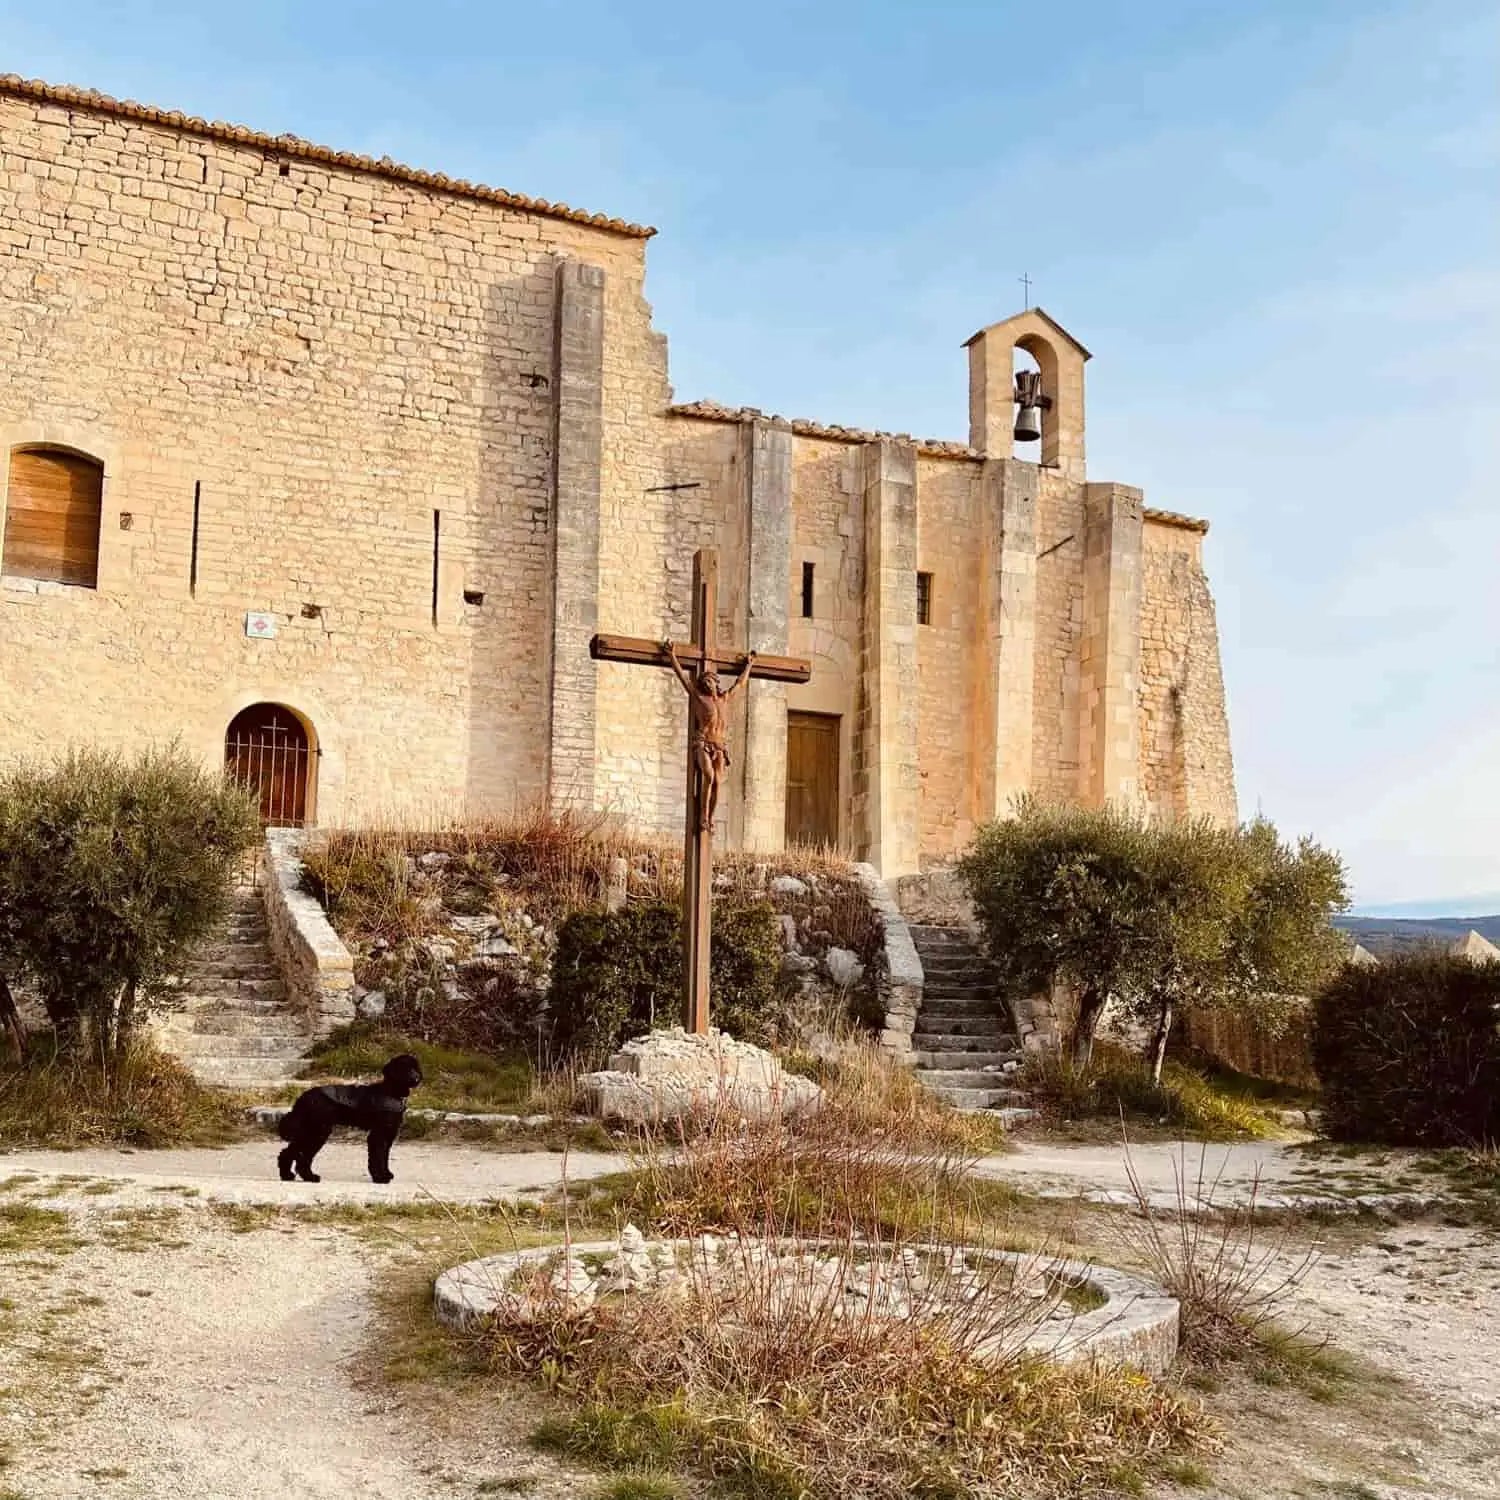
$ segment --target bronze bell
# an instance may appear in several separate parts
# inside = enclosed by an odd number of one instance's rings
[[[1042,392],[1042,376],[1038,370],[1024,370],[1015,375],[1015,399],[1018,411],[1013,431],[1014,440],[1022,442],[1038,441],[1042,434],[1042,412],[1052,406],[1051,399]]]

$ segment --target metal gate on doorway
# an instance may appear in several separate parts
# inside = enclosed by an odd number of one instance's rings
[[[263,828],[302,828],[308,823],[315,755],[309,743],[308,730],[299,716],[280,704],[259,703],[242,711],[229,723],[225,738],[225,765],[228,776],[247,790],[256,802]],[[258,848],[236,880],[241,887],[260,885],[260,852]]]

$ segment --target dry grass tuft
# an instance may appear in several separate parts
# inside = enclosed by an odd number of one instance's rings
[[[362,949],[378,941],[391,948],[439,933],[445,910],[462,913],[522,906],[537,919],[553,924],[571,912],[602,905],[612,861],[625,860],[631,900],[675,902],[682,896],[682,853],[680,840],[643,838],[629,833],[607,813],[560,812],[539,808],[492,820],[436,820],[425,825],[328,831],[305,850],[306,879],[344,937]],[[716,857],[714,898],[736,906],[763,896],[771,874],[817,879],[817,892],[777,899],[777,906],[796,913],[802,905],[833,942],[863,955],[879,947],[880,925],[848,861],[830,852],[793,850],[771,856],[733,851]],[[439,872],[416,868],[414,858],[428,852],[450,856]]]
[[[1089,1068],[1077,1069],[1065,1054],[1050,1051],[1029,1056],[1021,1083],[1047,1118],[1067,1122],[1098,1120],[1117,1124],[1120,1119],[1164,1127],[1196,1139],[1218,1141],[1266,1138],[1281,1132],[1274,1110],[1249,1089],[1174,1062],[1166,1063],[1160,1086],[1154,1081],[1149,1064],[1139,1056],[1109,1045],[1100,1045]]]
[[[864,1033],[853,1033],[844,1025],[826,1056],[793,1055],[783,1059],[784,1065],[818,1082],[824,1091],[825,1109],[837,1126],[855,1139],[872,1139],[904,1149],[947,1150],[963,1156],[978,1156],[1005,1149],[1005,1132],[996,1119],[982,1114],[961,1112],[944,1103],[923,1086],[912,1069],[896,1064]]]
[[[1183,1356],[1200,1371],[1215,1371],[1234,1364],[1247,1366],[1265,1384],[1295,1384],[1326,1400],[1354,1368],[1323,1342],[1284,1327],[1278,1319],[1283,1305],[1317,1258],[1316,1248],[1297,1247],[1295,1225],[1270,1223],[1260,1206],[1258,1179],[1241,1204],[1220,1210],[1215,1203],[1222,1173],[1209,1175],[1204,1152],[1191,1174],[1184,1156],[1174,1164],[1176,1203],[1167,1213],[1153,1206],[1126,1148],[1127,1169],[1137,1212],[1125,1225],[1123,1236],[1147,1268],[1147,1274],[1179,1301]]]
[[[640,1140],[633,1172],[606,1186],[591,1184],[572,1229],[626,1216],[659,1236],[685,1237],[708,1231],[725,1236],[726,1262],[689,1257],[674,1295],[604,1296],[583,1312],[550,1291],[545,1267],[528,1285],[530,1314],[488,1328],[483,1345],[493,1371],[544,1386],[565,1404],[537,1434],[541,1447],[619,1471],[691,1474],[716,1483],[716,1492],[772,1500],[989,1494],[1062,1496],[1134,1480],[1209,1430],[1196,1408],[1147,1378],[1129,1372],[1049,1365],[1023,1347],[1065,1290],[1047,1269],[1048,1301],[1016,1294],[1003,1262],[984,1271],[982,1292],[967,1303],[946,1295],[922,1310],[848,1313],[844,1285],[869,1280],[871,1257],[895,1266],[909,1250],[931,1286],[963,1273],[933,1251],[1000,1248],[1009,1189],[972,1179],[962,1153],[859,1135],[849,1128],[854,1115],[836,1097],[810,1121],[737,1125],[720,1115],[669,1144],[659,1136]],[[758,1242],[818,1240],[820,1258],[835,1274],[790,1271],[755,1252]],[[1029,1270],[1049,1265],[1041,1251]]]
[[[51,1052],[40,1039],[26,1065],[0,1067],[0,1144],[10,1147],[49,1147],[69,1149],[87,1146],[125,1145],[150,1148],[184,1145],[219,1145],[245,1134],[247,1126],[236,1100],[199,1084],[179,1062],[140,1041],[122,1062],[102,1065]]]
[[[862,1276],[867,1243],[851,1235],[820,1245],[837,1274],[824,1281],[810,1269],[792,1285],[745,1249],[728,1274],[692,1260],[678,1295],[605,1298],[583,1313],[534,1294],[532,1318],[492,1326],[486,1344],[495,1371],[540,1382],[569,1408],[538,1431],[538,1441],[549,1449],[614,1468],[692,1472],[717,1481],[731,1494],[822,1500],[855,1495],[887,1500],[913,1495],[958,1497],[978,1493],[1056,1495],[1081,1493],[1141,1469],[1205,1432],[1194,1408],[1143,1376],[1083,1366],[1060,1369],[1023,1350],[1044,1315],[1035,1301],[988,1291],[966,1305],[925,1316],[850,1315],[840,1310],[845,1281]],[[900,1243],[887,1240],[881,1251],[899,1256]]]

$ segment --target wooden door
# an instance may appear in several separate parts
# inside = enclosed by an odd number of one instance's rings
[[[2,558],[0,564],[7,574],[92,588],[96,587],[102,499],[103,468],[97,461],[67,451],[19,449],[11,452]]]
[[[241,712],[231,723],[226,735],[226,767],[230,775],[256,798],[264,826],[299,827],[306,823],[310,761],[307,733],[297,716],[282,706],[259,703]]]
[[[786,843],[791,844],[836,846],[839,838],[839,752],[840,716],[789,711],[786,819]]]

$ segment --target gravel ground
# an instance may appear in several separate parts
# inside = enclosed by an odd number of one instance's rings
[[[474,1203],[550,1187],[562,1182],[565,1168],[570,1180],[581,1180],[622,1169],[625,1159],[600,1153],[498,1152],[433,1141],[399,1142],[392,1156],[397,1181],[384,1186],[369,1181],[362,1142],[353,1137],[336,1138],[320,1153],[316,1165],[323,1180],[316,1184],[280,1182],[274,1161],[281,1142],[271,1135],[218,1149],[143,1151],[87,1149],[67,1152],[19,1151],[0,1154],[0,1178],[27,1174],[88,1180],[91,1192],[65,1191],[59,1201],[65,1206],[101,1203],[96,1184],[108,1182],[118,1185],[102,1202],[108,1205],[140,1206],[159,1201],[158,1193],[174,1187],[187,1188],[209,1201],[272,1205],[344,1202],[379,1204],[434,1198],[453,1203]]]
[[[87,1325],[77,1363],[58,1368],[25,1326],[0,1348],[0,1438],[10,1445],[0,1493],[36,1500],[78,1500],[96,1495],[132,1500],[440,1500],[489,1493],[479,1486],[528,1476],[537,1481],[525,1493],[550,1499],[592,1493],[596,1480],[540,1460],[524,1447],[525,1430],[491,1404],[472,1426],[408,1408],[401,1387],[360,1382],[355,1374],[371,1333],[373,1253],[347,1234],[314,1226],[235,1233],[190,1210],[169,1243],[132,1256],[99,1245],[78,1251],[49,1271],[33,1271],[32,1298],[60,1297],[83,1286],[97,1299],[67,1321]]]
[[[978,1168],[983,1174],[1005,1180],[1013,1179],[1026,1190],[1087,1188],[1120,1192],[1130,1189],[1129,1168],[1132,1164],[1142,1187],[1149,1192],[1173,1193],[1180,1176],[1194,1192],[1201,1174],[1205,1186],[1219,1181],[1215,1198],[1226,1202],[1245,1196],[1258,1177],[1263,1190],[1289,1190],[1301,1159],[1283,1143],[1253,1142],[1232,1145],[1165,1142],[1144,1143],[1131,1146],[1128,1155],[1118,1146],[1072,1146],[1020,1141],[1010,1152],[986,1158]]]
[[[526,1450],[527,1415],[478,1393],[368,1379],[374,1286],[394,1268],[393,1251],[331,1225],[273,1215],[243,1232],[204,1205],[395,1201],[427,1196],[468,1203],[561,1181],[563,1157],[548,1153],[502,1155],[419,1141],[398,1147],[398,1183],[383,1189],[367,1182],[357,1141],[330,1146],[322,1185],[284,1186],[271,1178],[271,1141],[217,1151],[21,1153],[0,1157],[0,1203],[65,1209],[84,1247],[38,1244],[7,1255],[0,1301],[0,1496],[13,1500],[108,1496],[140,1500],[315,1500],[357,1494],[376,1500],[434,1500],[511,1491],[511,1481],[534,1480],[526,1492],[547,1499],[595,1494],[598,1478],[565,1472]],[[1335,1227],[1293,1297],[1288,1317],[1406,1381],[1359,1404],[1327,1406],[1252,1383],[1212,1399],[1232,1433],[1211,1487],[1193,1493],[1247,1500],[1498,1500],[1500,1482],[1500,1243],[1493,1231],[1415,1222],[1382,1229]],[[1120,1188],[1127,1181],[1120,1151],[1035,1145],[986,1163],[984,1170],[1035,1186]],[[1306,1160],[1280,1146],[1210,1147],[1206,1170],[1234,1183],[1290,1180]],[[1168,1144],[1134,1148],[1135,1166],[1149,1187],[1170,1189],[1182,1155]],[[618,1157],[571,1156],[567,1171],[580,1179],[620,1167]],[[111,1216],[138,1229],[112,1245],[101,1241]],[[1197,1173],[1197,1146],[1187,1148],[1188,1171]]]

